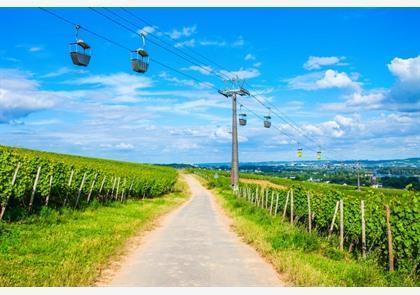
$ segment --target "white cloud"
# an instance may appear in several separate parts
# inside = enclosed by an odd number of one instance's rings
[[[342,72],[341,73],[334,70],[329,69],[324,73],[324,77],[322,79],[318,80],[315,82],[318,87],[319,88],[323,89],[324,88],[343,88],[354,87],[356,84],[352,80],[346,73]]]
[[[67,67],[61,67],[55,71],[48,73],[44,75],[40,76],[40,78],[50,78],[57,77],[68,74],[72,73],[77,74],[86,74],[87,72],[86,70],[82,69],[71,69]]]
[[[202,46],[214,46],[223,47],[227,45],[226,41],[222,41],[208,40],[203,40],[198,43]]]
[[[213,71],[212,67],[210,66],[196,66],[194,65],[187,68],[183,68],[183,70],[189,70],[196,71],[204,75],[210,75]]]
[[[347,88],[360,89],[360,83],[355,81],[344,72],[340,72],[330,69],[329,69],[324,72],[318,72],[301,75],[287,80],[286,81],[291,89],[296,89],[313,90],[335,88]]]
[[[233,79],[237,77],[240,79],[249,79],[254,78],[260,76],[260,73],[258,69],[252,68],[250,69],[241,69],[237,71],[227,71],[223,70],[219,72],[221,73],[219,74],[229,77],[229,79]]]
[[[261,62],[257,62],[252,65],[257,68],[261,66],[263,64]]]
[[[54,92],[42,91],[38,82],[32,78],[30,74],[16,70],[4,69],[0,69],[0,123],[8,123],[27,116],[31,113],[48,109],[53,107],[58,97]]]
[[[256,59],[256,57],[252,54],[248,53],[250,54],[247,54],[244,58],[244,60],[248,61],[252,61]]]
[[[169,37],[175,40],[184,37],[188,37],[196,33],[197,26],[195,25],[193,26],[188,27],[184,27],[181,29],[174,29],[170,32],[166,34],[170,36]]]
[[[174,77],[165,72],[161,72],[159,75],[159,77],[169,82],[171,82],[177,85],[182,85],[189,86],[201,89],[205,89],[214,87],[214,85],[212,83],[208,82],[198,82],[194,80],[182,79],[180,79],[176,77]]]
[[[391,109],[398,110],[404,112],[420,112],[420,55],[416,57],[404,59],[396,57],[388,64],[388,68],[393,75],[397,77],[397,81],[390,89],[386,98],[387,104]]]
[[[189,40],[184,41],[180,42],[178,42],[173,46],[177,48],[188,47],[195,47],[196,43],[195,39],[191,39]]]
[[[420,55],[414,58],[401,59],[397,57],[392,60],[390,64],[388,64],[388,68],[392,74],[396,76],[401,82],[413,82],[420,83]]]
[[[234,47],[242,47],[245,43],[245,42],[242,36],[239,36],[236,41],[233,42],[231,46]]]
[[[66,83],[80,85],[98,85],[103,87],[100,89],[92,89],[81,91],[79,96],[85,96],[91,99],[106,100],[111,100],[117,102],[135,102],[139,100],[140,96],[139,90],[142,89],[151,87],[154,83],[150,77],[133,75],[121,72],[107,75],[94,75],[69,81]],[[76,94],[72,92],[71,95]]]
[[[149,35],[147,34],[152,34],[156,31],[158,27],[154,26],[147,26],[143,27],[144,28],[138,30],[138,34],[143,34],[145,36]]]
[[[131,144],[123,142],[120,143],[115,146],[116,149],[121,150],[133,150],[134,148],[135,147]]]
[[[39,46],[33,46],[35,47],[31,47],[27,50],[30,52],[38,52],[42,50],[43,48]]]
[[[344,60],[344,57],[338,57],[332,56],[328,57],[310,56],[306,62],[304,63],[303,67],[308,70],[320,69],[321,67],[325,66],[338,64],[341,60]]]
[[[384,107],[384,101],[387,94],[387,90],[383,89],[376,89],[369,91],[364,91],[360,89],[360,90],[355,91],[351,94],[344,96],[344,102],[332,103],[322,104],[320,109],[336,112],[345,112],[349,113],[354,112],[377,110]]]

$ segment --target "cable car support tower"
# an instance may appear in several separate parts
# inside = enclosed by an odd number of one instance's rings
[[[234,191],[238,190],[239,178],[239,171],[238,148],[238,143],[237,122],[238,124],[237,115],[237,96],[250,96],[250,92],[243,87],[244,82],[243,80],[240,86],[239,79],[237,76],[235,79],[231,79],[232,88],[227,88],[223,90],[218,90],[219,93],[228,98],[231,98],[232,102],[232,147],[231,170],[231,186]]]

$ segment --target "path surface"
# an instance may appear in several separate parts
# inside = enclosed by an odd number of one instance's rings
[[[272,266],[265,262],[254,249],[242,242],[229,228],[227,217],[223,216],[211,193],[206,189],[191,175],[184,175],[192,193],[192,199],[164,219],[161,226],[146,236],[142,245],[127,257],[121,268],[111,281],[110,286],[250,286],[281,286],[282,284]]]

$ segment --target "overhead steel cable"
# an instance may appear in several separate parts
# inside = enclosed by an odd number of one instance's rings
[[[242,106],[245,109],[250,113],[262,121],[266,120],[264,119],[265,118],[259,115],[255,112],[245,105],[244,105],[242,100],[241,102],[239,98],[238,97],[238,101]],[[294,141],[296,141],[296,139],[291,136],[280,128],[274,124],[271,124],[272,128],[273,127],[282,134]],[[317,151],[301,143],[301,146],[308,150],[312,151],[316,153]],[[324,155],[324,158],[330,161],[335,161],[332,159]]]
[[[300,137],[301,136],[305,138],[313,143],[319,147],[322,145],[317,141],[308,136],[301,128],[299,128],[295,122],[292,123],[288,121],[292,119],[286,119],[286,116],[278,114],[277,112],[272,110],[272,108],[268,106],[258,99],[256,95],[250,94],[256,100],[263,106],[269,110],[286,124],[290,126],[298,132]],[[193,56],[165,41],[151,33],[149,33],[150,36],[158,40],[167,46],[173,47],[183,54],[201,63],[203,62]],[[220,78],[228,80],[231,78],[224,74],[219,74],[212,70],[210,70],[204,66],[191,61],[189,62],[199,67],[206,72],[214,74]],[[128,14],[148,25],[152,27],[156,27],[153,24],[139,17],[130,11],[124,8],[120,8]],[[109,12],[115,16],[118,17],[136,27],[137,25],[116,13],[110,9],[104,8]],[[218,67],[227,71],[224,67],[217,63],[202,55],[196,51],[194,52],[212,63],[217,65]],[[276,110],[280,112],[277,106],[271,103],[270,103]],[[164,33],[161,34],[165,37]],[[174,40],[168,38],[172,41]],[[168,50],[173,51],[169,49],[165,49]],[[219,76],[223,75],[224,77]]]
[[[305,134],[301,130],[300,128],[289,122],[284,118],[280,115],[270,106],[269,106],[260,100],[256,95],[252,94],[250,96],[256,101],[260,104],[266,108],[271,111],[271,113],[278,117],[281,120],[286,124],[290,126],[294,129],[299,132],[300,136],[302,136],[309,140],[317,145],[321,145],[320,144]],[[269,104],[271,105],[275,107],[273,104]]]
[[[150,59],[155,63],[161,66],[179,74],[195,81],[201,84],[202,83],[207,86],[216,90],[216,91],[220,90],[210,83],[204,81],[174,68],[165,64],[154,59]],[[81,27],[82,29],[91,34],[106,41],[119,47],[130,52],[133,50],[107,37],[97,33],[85,27]],[[139,33],[131,29],[125,25],[98,11],[93,8],[89,8],[93,11],[99,14],[129,31],[133,33],[141,36]],[[263,102],[254,95],[252,93],[251,96],[266,108],[270,110],[278,117],[283,121],[294,128],[294,129],[299,130],[299,128],[288,122],[275,112]],[[72,25],[76,26],[77,24],[49,10],[45,8],[39,8],[42,10],[54,16],[59,19]],[[197,64],[169,49],[149,39],[155,45],[173,53],[183,59],[200,67],[204,66]],[[273,126],[280,132],[295,141],[297,140],[276,126]],[[261,119],[261,117],[254,112],[248,108],[246,108],[247,110],[255,115]],[[164,44],[171,46],[166,41]],[[309,150],[313,150],[301,144]],[[223,79],[220,75],[216,75],[220,78]],[[210,72],[215,72],[213,71],[207,71]],[[276,108],[278,107],[272,105]],[[182,50],[178,50],[182,52]]]
[[[206,68],[198,63],[195,62],[178,53],[171,49],[164,46],[153,40],[147,38],[148,42],[149,42],[160,48],[165,50],[190,63],[196,66],[209,73],[212,73],[222,79],[225,78],[220,75],[221,74],[216,73],[213,71]],[[90,7],[91,10],[123,28],[130,32],[131,32],[139,36],[143,36],[137,32],[138,31],[132,29],[119,21],[109,16],[94,8]],[[118,15],[111,10],[107,10],[107,11],[133,25],[130,21],[121,16]],[[151,36],[153,36],[152,33]]]
[[[218,89],[211,84],[186,73],[185,73],[174,68],[155,59],[149,59],[152,61],[157,64],[161,66],[177,73],[195,81],[201,84],[208,85],[208,87],[215,89],[217,91]],[[116,46],[129,52],[132,52],[132,49],[129,48],[124,45],[105,36],[97,33],[83,26],[80,26],[80,28],[89,33]],[[38,8],[49,14],[65,22],[74,26],[75,26],[79,25],[75,23],[62,16],[55,13],[45,8],[40,7]]]
[[[299,133],[299,136],[303,137],[310,141],[319,147],[323,146],[317,141],[308,136],[296,123],[292,123],[288,121],[285,117],[285,115],[281,115],[274,111],[268,106],[258,99],[256,95],[250,94],[256,100],[263,106],[272,112],[276,116]],[[190,63],[196,66],[209,73],[215,75],[223,80],[230,80],[231,78],[224,74],[219,74],[213,70],[209,69],[204,66],[179,55],[171,49],[169,49],[149,39],[148,40],[152,43],[172,53]],[[147,34],[158,40],[167,46],[174,47],[176,50],[200,63],[203,62],[182,50],[156,36],[152,33]],[[131,29],[117,21],[95,9],[91,8],[92,10],[106,18],[111,21],[119,25],[133,33],[140,35],[138,32]],[[123,20],[133,26],[137,27],[137,25],[126,18],[116,13],[108,8],[103,8],[113,15]],[[146,24],[152,27],[156,27],[154,25],[147,21],[139,17],[125,8],[120,8],[125,12]],[[198,54],[217,66],[222,69],[229,72],[222,66],[195,51],[196,54]],[[270,104],[278,111],[279,111],[278,107],[271,103]],[[165,36],[163,32],[163,36]],[[172,39],[169,40],[173,41]],[[291,119],[288,120],[292,121]]]
[[[230,71],[227,69],[213,60],[203,55],[197,51],[191,48],[188,48],[188,50],[204,59],[219,68],[228,72]],[[120,7],[121,10],[130,15],[136,19],[151,27],[156,28],[156,26],[150,22],[140,17],[129,10],[123,7]],[[164,32],[157,30],[158,32],[162,33],[162,36],[171,41],[175,41],[173,39],[167,36]],[[185,54],[196,60],[199,60],[194,57],[184,52],[184,54]],[[166,42],[164,43],[168,45],[174,47],[174,46]],[[162,39],[155,36],[155,37],[159,39],[163,42],[165,42],[161,40]],[[177,48],[181,51],[183,51],[181,49]],[[203,63],[202,61],[199,62]]]

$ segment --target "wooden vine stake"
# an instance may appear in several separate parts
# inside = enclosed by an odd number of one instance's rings
[[[89,191],[87,198],[87,202],[89,203],[93,190],[98,174],[96,173],[95,175]]]
[[[272,215],[273,209],[274,198],[274,194],[273,190],[271,195],[270,210],[270,215]]]
[[[294,194],[293,189],[291,189],[290,198],[290,222],[293,226],[293,221],[294,221],[293,219],[294,215],[293,208],[294,210],[293,194],[293,192]]]
[[[333,217],[330,227],[329,232],[329,236],[331,235],[333,230],[336,218],[338,211],[339,205],[339,201],[337,201],[336,204],[334,211]]]
[[[106,174],[103,179],[99,190],[98,194],[101,198],[101,193],[104,187],[104,186],[106,179]]]
[[[29,212],[31,212],[33,205],[33,203],[36,192],[37,185],[38,183],[41,170],[41,166],[39,166],[37,170],[37,172],[34,183],[33,187],[29,204]]]
[[[269,196],[269,192],[268,187],[265,192],[265,208],[268,209],[268,202]]]
[[[114,199],[117,200],[118,198],[118,192],[120,188],[120,183],[121,177],[118,177],[117,190],[115,193]]]
[[[52,188],[53,176],[53,170],[52,170],[50,175],[49,186],[48,194],[45,201],[45,206],[48,206],[49,201],[51,193]]]
[[[312,227],[312,221],[311,206],[310,197],[310,193],[307,193],[308,212],[308,232],[311,233]]]
[[[362,257],[365,258],[366,258],[366,236],[365,219],[364,201],[365,200],[361,200],[361,217],[362,235]]]
[[[276,216],[278,211],[278,205],[279,197],[279,193],[277,193],[276,199],[276,203],[274,213],[275,217]]]
[[[134,179],[132,179],[129,189],[127,197],[129,198],[131,195],[132,190],[134,182]]]
[[[4,202],[1,207],[0,218],[0,220],[2,220],[7,206],[13,190],[14,185],[16,181],[19,169],[21,165],[22,164],[18,163],[14,173],[13,176],[11,184],[11,192],[6,198]]]
[[[340,250],[343,250],[344,242],[344,214],[343,201],[341,198],[340,203]]]
[[[124,178],[124,181],[122,186],[121,201],[122,202],[124,198],[125,189],[126,185],[126,178]]]
[[[80,185],[76,201],[75,208],[77,208],[79,201],[82,190],[85,182],[86,176],[86,172],[85,172],[82,179],[81,185]]]
[[[114,189],[116,184],[117,178],[118,177],[114,177],[113,184],[111,191],[111,196],[109,197],[113,198],[114,194]]]
[[[394,271],[394,263],[393,246],[392,235],[390,219],[391,214],[390,207],[387,205],[385,205],[386,213],[386,218],[387,232],[388,244],[389,264],[389,271],[392,272]]]
[[[255,205],[258,206],[259,206],[258,199],[259,192],[259,188],[257,185],[255,193]]]
[[[287,217],[286,216],[287,207],[289,199],[290,191],[290,189],[287,193],[286,200],[283,212],[283,218]]]
[[[74,170],[72,170],[69,178],[68,187],[65,199],[63,205],[64,207],[66,204],[68,199],[68,195],[69,195],[71,189],[71,185],[74,173]]]

